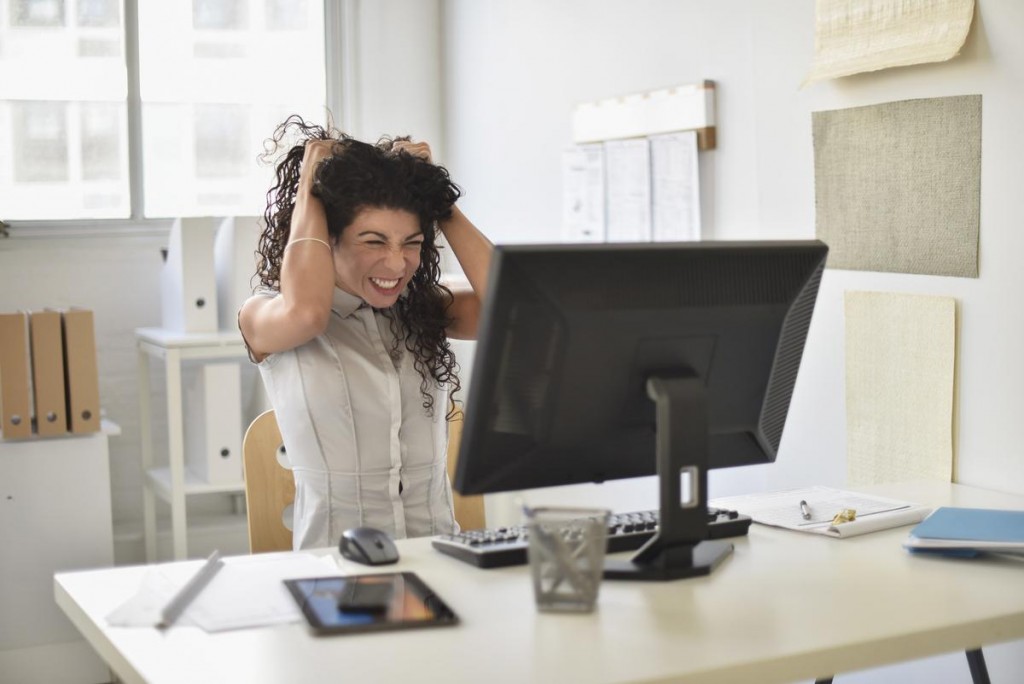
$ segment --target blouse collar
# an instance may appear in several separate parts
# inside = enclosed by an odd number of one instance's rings
[[[333,296],[332,311],[343,318],[350,316],[356,311],[366,305],[364,300],[337,287],[335,287]]]

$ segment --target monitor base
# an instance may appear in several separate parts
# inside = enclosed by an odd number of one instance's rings
[[[667,581],[709,575],[733,550],[733,543],[719,541],[703,541],[692,547],[692,561],[687,564],[676,563],[665,566],[661,564],[638,564],[630,560],[609,560],[605,561],[603,578],[613,580],[656,581]]]

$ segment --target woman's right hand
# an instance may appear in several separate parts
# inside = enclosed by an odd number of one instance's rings
[[[310,188],[314,179],[316,170],[320,162],[334,155],[336,147],[338,143],[334,140],[310,140],[305,145],[303,158],[300,167],[300,183]]]

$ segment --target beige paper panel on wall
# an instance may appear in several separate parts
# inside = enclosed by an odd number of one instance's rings
[[[957,55],[968,34],[974,13],[974,0],[850,0],[817,0],[815,11],[815,51],[811,69],[804,83],[894,67],[945,61]]]
[[[812,114],[815,170],[816,236],[830,246],[829,268],[969,277],[978,277],[978,241],[980,217],[981,138],[981,95],[909,100],[849,109],[816,112]]]
[[[845,296],[846,394],[847,433],[847,485],[856,485],[915,480],[951,481],[953,446],[952,439],[955,349],[955,300],[951,298],[878,292],[847,292]]]

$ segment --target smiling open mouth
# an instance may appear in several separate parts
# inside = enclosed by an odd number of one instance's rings
[[[391,290],[397,287],[397,286],[401,279],[384,279],[373,277],[369,279],[374,285],[383,290]]]

